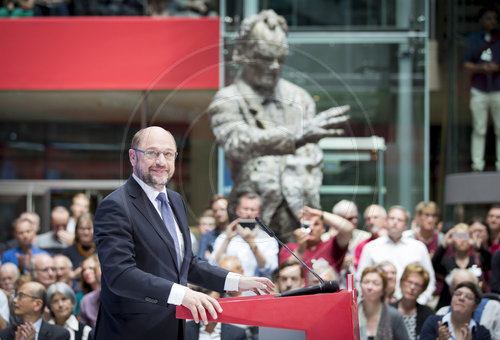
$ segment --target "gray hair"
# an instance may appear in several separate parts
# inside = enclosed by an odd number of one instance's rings
[[[15,264],[10,262],[5,262],[7,263],[2,264],[0,268],[0,271],[5,268],[6,269],[10,269],[14,271],[15,277],[14,281],[18,279],[16,278],[19,278],[20,274],[19,268]]]
[[[353,201],[345,200],[341,200],[333,206],[332,211],[335,215],[345,216],[347,212],[353,208],[354,207],[357,211],[357,207],[356,205]]]
[[[50,304],[51,300],[54,295],[54,294],[59,293],[66,297],[70,299],[74,307],[76,304],[76,296],[72,288],[67,284],[63,282],[57,282],[50,285],[47,290],[47,303],[50,307]]]

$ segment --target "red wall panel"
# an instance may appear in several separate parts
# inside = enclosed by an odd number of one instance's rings
[[[219,18],[195,18],[107,17],[74,17],[72,18],[41,18],[10,20],[0,20],[0,90],[117,90],[214,89],[218,88],[219,47]]]

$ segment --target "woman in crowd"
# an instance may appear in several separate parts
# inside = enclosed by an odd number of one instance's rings
[[[101,269],[99,260],[97,254],[93,254],[82,262],[82,289],[85,294],[81,300],[79,317],[81,322],[95,329],[100,300],[101,284]]]
[[[394,264],[388,261],[383,261],[376,266],[383,271],[386,275],[387,280],[387,284],[385,292],[385,302],[390,304],[395,302],[398,300],[394,296],[396,286],[397,282],[397,269]]]
[[[72,288],[64,282],[57,282],[51,285],[50,285],[47,291],[47,300],[52,318],[49,322],[66,328],[70,333],[70,338],[73,340],[84,340],[91,339],[89,335],[92,329],[88,326],[78,321],[73,312],[76,301],[76,297]]]
[[[80,265],[83,260],[95,252],[95,245],[93,241],[93,215],[89,213],[83,213],[78,219],[76,223],[74,244],[71,246],[63,250],[62,254],[70,258],[73,264],[74,270],[74,277],[79,278],[81,271]]]
[[[437,309],[450,304],[451,297],[449,291],[449,286],[452,274],[454,270],[471,268],[477,278],[480,279],[483,273],[489,271],[491,267],[491,255],[487,249],[481,245],[480,239],[476,238],[472,239],[469,234],[469,226],[464,223],[458,223],[455,227],[448,231],[442,243],[433,257],[432,262],[436,275],[439,274],[445,278],[445,283],[440,298]],[[446,250],[451,243],[453,246],[453,257],[444,257]],[[479,256],[475,257],[472,253],[473,249],[479,252]]]
[[[417,299],[421,293],[425,291],[430,279],[429,273],[419,263],[414,263],[408,265],[405,269],[400,280],[400,283],[403,296],[404,297],[392,305],[403,315],[403,319],[410,339],[417,340],[422,327],[427,317],[434,314],[433,310],[427,306],[422,305],[417,303]]]
[[[476,239],[480,242],[481,248],[490,249],[491,243],[491,232],[489,227],[485,221],[482,217],[473,217],[469,222],[469,232],[473,240]],[[480,279],[482,291],[486,293],[491,291],[490,280],[490,270],[486,271],[483,271]],[[476,263],[480,263],[481,259],[481,252],[477,250],[473,252],[474,259]]]
[[[402,316],[397,310],[384,302],[387,283],[386,274],[377,267],[373,266],[364,269],[361,278],[361,283],[362,299],[358,306],[360,335],[363,340],[369,339],[377,340],[381,339],[388,340],[405,340],[409,339]]]
[[[453,294],[451,302],[451,312],[444,315],[432,315],[425,321],[420,336],[420,340],[443,340],[447,339],[468,340],[487,340],[491,339],[489,331],[483,326],[477,323],[472,317],[475,310],[481,301],[481,292],[478,286],[474,283],[466,281],[458,284]]]

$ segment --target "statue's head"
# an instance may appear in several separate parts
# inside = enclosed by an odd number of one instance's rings
[[[242,21],[238,40],[238,44],[233,54],[233,60],[242,65],[242,78],[253,87],[264,90],[270,90],[275,87],[281,75],[282,66],[288,53],[287,33],[288,29],[286,21],[283,17],[278,15],[272,10],[264,10],[258,14],[252,15]]]

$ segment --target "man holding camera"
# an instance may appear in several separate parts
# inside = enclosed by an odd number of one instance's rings
[[[255,218],[260,216],[261,208],[261,202],[260,197],[256,194],[252,192],[241,195],[237,200],[237,205],[235,211],[238,218],[229,224],[224,232],[215,240],[212,253],[209,262],[216,265],[224,254],[237,256],[241,260],[244,275],[259,276],[264,276],[269,277],[273,271],[277,268],[278,245],[276,241],[268,235],[256,225]]]

